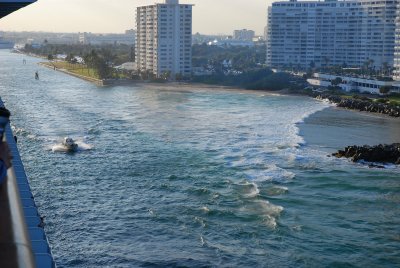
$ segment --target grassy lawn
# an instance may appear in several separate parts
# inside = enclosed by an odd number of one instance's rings
[[[349,99],[353,98],[353,95],[340,95],[340,97],[347,99]]]
[[[55,67],[59,69],[64,69],[73,73],[84,76],[97,79],[100,79],[98,74],[97,73],[93,68],[89,68],[85,65],[81,64],[73,64],[66,62],[62,61],[58,61],[56,62],[49,62],[43,63],[46,65],[52,67],[56,66]]]
[[[397,102],[397,105],[400,105],[400,96],[389,96],[388,98],[390,101]]]
[[[56,68],[60,69],[64,69],[70,72],[80,75],[92,78],[99,79],[101,79],[100,78],[96,70],[92,68],[88,68],[86,65],[82,64],[73,64],[63,61],[58,61],[54,62],[46,62],[42,63],[52,68],[55,66]],[[123,73],[118,72],[114,72],[112,75],[113,78],[122,79],[130,79],[129,75],[127,75]]]
[[[81,68],[71,69],[69,71],[79,75],[85,76],[97,79],[101,79],[100,78],[97,73],[94,69],[83,67],[85,68]]]

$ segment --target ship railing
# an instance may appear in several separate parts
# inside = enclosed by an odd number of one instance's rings
[[[27,227],[16,177],[15,169],[13,167],[8,170],[7,178],[1,186],[0,184],[0,267],[14,268],[32,268],[36,267],[31,243]],[[5,138],[3,142],[7,142]]]

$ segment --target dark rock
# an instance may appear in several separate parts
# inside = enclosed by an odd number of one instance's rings
[[[356,110],[369,112],[385,114],[394,117],[400,117],[400,106],[395,106],[390,104],[376,103],[370,100],[342,98],[342,97],[336,95],[332,95],[325,93],[314,93],[313,96],[314,98],[322,100],[328,100],[335,104],[339,107]]]
[[[385,145],[381,144],[373,147],[367,145],[361,146],[350,146],[346,147],[344,151],[340,149],[337,153],[331,154],[339,159],[343,157],[351,159],[354,163],[362,160],[367,162],[382,163],[390,163],[400,165],[400,143],[390,145]]]

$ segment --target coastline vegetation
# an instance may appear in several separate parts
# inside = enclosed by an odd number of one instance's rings
[[[199,45],[193,45],[193,68],[202,70],[203,74],[196,74],[192,79],[193,82],[209,84],[210,85],[217,85],[230,86],[254,90],[269,90],[273,91],[284,90],[298,90],[304,87],[306,80],[283,72],[275,73],[270,69],[265,66],[266,49],[265,45],[257,45],[253,47],[230,47],[210,46],[204,43]]]
[[[48,67],[63,70],[65,70],[78,75],[89,77],[89,78],[100,79],[100,78],[96,70],[87,66],[83,64],[73,63],[69,63],[65,61],[54,61],[50,62],[44,62],[41,64],[48,66]]]
[[[236,87],[253,90],[283,91],[287,93],[301,94],[316,97],[311,88],[307,89],[306,77],[295,76],[289,72],[274,72],[264,65],[266,48],[264,44],[253,47],[227,47],[209,46],[205,44],[193,45],[193,68],[203,70],[198,74],[194,75],[190,81],[196,83]],[[81,45],[54,45],[46,43],[37,48],[27,45],[24,50],[25,53],[30,53],[47,58],[49,62],[44,64],[50,67],[68,71],[78,75],[99,79],[127,79],[149,81],[163,83],[169,81],[168,77],[156,78],[148,72],[138,74],[116,70],[113,66],[129,61],[134,61],[134,48],[124,45],[105,45],[101,46]],[[379,89],[384,96],[356,93],[345,93],[337,87],[341,82],[340,77],[333,81],[326,94],[350,100],[360,100],[370,103],[382,104],[393,107],[400,107],[400,94],[388,94],[388,88]],[[367,63],[364,68],[359,70],[350,69],[351,73],[355,71],[373,74]],[[55,60],[58,54],[65,55],[65,60]],[[330,71],[347,70],[343,67],[335,69],[331,66]],[[389,70],[385,70],[376,74],[386,75]]]
[[[241,72],[263,67],[266,59],[266,45],[259,45],[252,47],[230,47],[210,46],[204,43],[199,45],[193,45],[192,50],[193,68],[200,67],[213,70],[213,71],[222,73],[228,69],[232,69]]]
[[[292,91],[299,90],[304,88],[305,83],[304,79],[294,77],[287,73],[274,73],[269,69],[265,68],[260,69],[250,70],[239,74],[233,75],[226,75],[222,73],[218,73],[210,75],[199,76],[193,77],[192,81],[194,82],[207,84],[214,85],[219,85],[237,87],[253,90],[269,90],[273,91],[286,90]]]
[[[135,53],[134,48],[130,46],[126,45],[95,45],[73,44],[50,44],[45,41],[43,44],[38,47],[27,44],[22,51],[26,53],[31,53],[46,58],[50,55],[54,58],[58,55],[62,54],[67,55],[71,55],[84,58],[82,56],[89,54],[94,51],[98,54],[103,56],[112,64],[117,66],[130,61],[134,61]]]
[[[116,70],[114,66],[119,63],[123,63],[134,57],[134,51],[128,46],[121,45],[111,46],[71,45],[55,45],[45,44],[39,47],[34,47],[30,45],[26,45],[23,52],[40,56],[49,60],[50,61],[46,65],[59,69],[63,69],[73,73],[91,78],[100,79],[113,79],[130,78],[130,75],[125,72]],[[62,60],[58,59],[61,54],[63,56]]]

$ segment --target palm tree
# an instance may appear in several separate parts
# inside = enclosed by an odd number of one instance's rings
[[[365,70],[367,74],[371,75],[372,65],[373,67],[374,61],[374,60],[368,58],[364,63]]]
[[[382,73],[383,76],[389,75],[389,70],[390,68],[388,63],[387,62],[383,62],[382,65],[382,69],[381,67]]]
[[[315,62],[313,61],[311,61],[309,65],[309,66],[312,71],[315,67]]]
[[[325,67],[329,67],[330,58],[326,56],[323,57],[323,62],[325,63]]]
[[[342,78],[338,77],[335,78],[335,79],[331,81],[331,85],[336,87],[337,86],[343,82]]]
[[[373,59],[370,59],[368,60],[369,64],[370,68],[369,69],[371,75],[374,68],[374,60]]]

